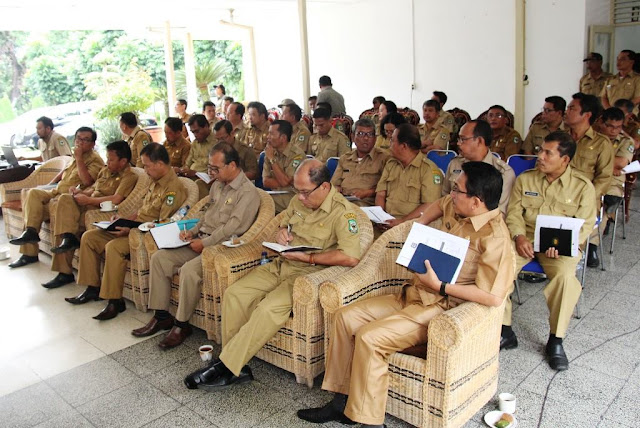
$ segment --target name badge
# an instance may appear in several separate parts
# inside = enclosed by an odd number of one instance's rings
[[[539,193],[530,191],[525,191],[525,195],[530,196],[539,196]]]

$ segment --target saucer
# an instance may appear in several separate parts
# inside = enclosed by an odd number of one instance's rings
[[[113,208],[109,210],[101,209],[98,211],[106,213],[118,211],[117,210],[116,208]]]
[[[152,222],[147,222],[140,224],[138,227],[139,230],[143,232],[147,232],[154,227],[155,227],[155,224]]]
[[[231,244],[233,243],[229,240],[227,241],[222,242],[222,246],[223,245],[229,248],[235,248],[240,246],[244,244],[244,241],[241,240],[238,244]]]
[[[484,417],[484,420],[487,425],[491,427],[495,427],[495,423],[499,421],[501,417],[505,412],[498,410],[488,412]],[[516,428],[518,424],[516,417],[512,413],[513,421],[507,428]]]

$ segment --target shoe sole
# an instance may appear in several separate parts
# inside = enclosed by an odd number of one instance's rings
[[[235,385],[237,385],[250,382],[254,380],[253,376],[247,376],[247,377],[240,379],[239,380],[227,385],[218,386],[198,385],[197,388],[200,389],[207,391],[217,391],[226,389]]]

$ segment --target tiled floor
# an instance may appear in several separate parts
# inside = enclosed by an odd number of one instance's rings
[[[306,426],[294,415],[297,409],[325,403],[329,395],[318,388],[320,378],[312,390],[296,383],[293,375],[255,359],[250,364],[257,381],[215,393],[187,390],[182,383],[183,376],[202,365],[196,348],[207,341],[205,334],[198,330],[182,347],[164,352],[158,349],[159,336],[144,340],[133,338],[129,332],[147,321],[150,316],[131,307],[114,320],[103,323],[90,319],[104,306],[102,301],[73,308],[61,299],[79,292],[82,288],[73,284],[56,290],[45,290],[38,284],[53,277],[48,268],[48,257],[41,255],[41,263],[13,271],[7,268],[8,261],[0,261],[0,288],[2,339],[0,350],[0,427],[140,427],[271,427]],[[521,289],[523,305],[514,305],[514,326],[520,342],[518,349],[501,352],[499,391],[513,392],[517,397],[517,415],[520,427],[640,427],[640,303],[640,213],[640,193],[633,200],[632,219],[627,228],[627,240],[617,239],[615,259],[606,254],[607,271],[589,268],[583,295],[583,317],[572,321],[564,346],[571,361],[569,371],[557,373],[549,368],[542,354],[548,333],[547,310],[542,292],[543,284],[525,284]],[[482,416],[497,405],[491,401],[467,423],[465,427],[476,428],[483,426]],[[394,427],[408,426],[403,422],[388,416],[386,425]],[[7,241],[0,229],[0,246]],[[608,249],[610,237],[604,241]]]

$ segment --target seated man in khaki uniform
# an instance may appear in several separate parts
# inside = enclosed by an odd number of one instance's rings
[[[116,232],[110,232],[100,229],[95,229],[84,233],[81,240],[79,267],[77,283],[88,286],[79,296],[64,299],[70,304],[84,304],[91,300],[108,299],[107,306],[93,319],[106,320],[114,318],[126,309],[122,296],[128,256],[130,252],[129,241],[129,228],[119,227]],[[169,156],[164,146],[157,143],[150,143],[142,149],[141,156],[145,171],[152,181],[139,210],[129,218],[140,222],[166,222],[183,204],[186,199],[186,191],[169,164]],[[101,278],[100,273],[101,257],[104,253],[105,259],[104,271]]]
[[[613,106],[618,99],[629,99],[637,108],[640,103],[640,74],[633,71],[634,61],[638,61],[637,54],[633,51],[624,49],[617,56],[616,66],[618,73],[608,79],[600,94],[602,105],[605,109]]]
[[[403,222],[405,217],[422,204],[433,202],[440,198],[443,178],[440,168],[420,152],[421,142],[417,128],[409,124],[402,124],[393,132],[390,149],[392,157],[388,160],[376,189],[375,205],[379,206],[396,218],[385,225],[376,225],[384,229],[394,226]]]
[[[131,165],[138,167],[143,167],[139,155],[143,147],[152,142],[151,136],[145,131],[141,129],[138,123],[138,120],[135,114],[131,112],[126,112],[121,114],[119,122],[120,129],[122,130],[124,140],[130,145],[131,152],[132,154]]]
[[[199,200],[205,197],[209,194],[210,185],[197,177],[196,172],[207,173],[208,155],[211,149],[217,141],[213,133],[205,116],[200,114],[194,114],[189,119],[189,127],[195,138],[191,145],[191,149],[183,167],[180,171],[178,175],[188,177],[195,181],[198,186],[199,192]]]
[[[438,91],[434,91],[431,99],[439,102],[441,109],[438,116],[439,116],[437,125],[448,129],[450,133],[454,133],[458,131],[458,127],[452,114],[445,110],[444,109],[444,105],[446,104],[448,97],[444,92]]]
[[[623,129],[634,141],[636,151],[640,148],[640,122],[636,120],[636,118],[633,112],[634,107],[633,103],[629,100],[625,99],[620,99],[615,103],[615,107],[620,109],[624,114],[625,120],[624,118]]]
[[[85,189],[93,184],[100,170],[104,166],[104,162],[94,148],[97,137],[96,131],[87,127],[80,127],[75,134],[75,145],[73,154],[74,160],[49,183],[57,186],[51,190],[47,190],[35,188],[29,191],[23,205],[23,214],[25,230],[19,237],[8,241],[12,244],[21,246],[20,250],[22,257],[8,265],[12,268],[21,267],[38,261],[39,241],[39,233],[42,222],[49,218],[49,202],[54,198],[62,194],[69,192],[71,188]]]
[[[268,112],[264,104],[256,101],[248,103],[248,111],[251,127],[246,132],[242,141],[247,146],[253,149],[257,157],[264,150],[267,142],[267,136],[269,129]]]
[[[313,112],[314,125],[316,132],[309,137],[309,142],[307,154],[311,155],[322,162],[326,162],[329,157],[339,157],[351,151],[351,143],[345,134],[332,127],[331,122],[331,113],[327,110],[322,108],[318,108]]]
[[[276,191],[287,191],[288,193],[271,195],[274,201],[276,213],[279,213],[287,208],[293,196],[294,188],[292,187],[295,171],[305,158],[305,154],[297,147],[289,142],[292,131],[291,123],[281,120],[277,120],[272,123],[269,129],[267,140],[267,145],[265,151],[265,159],[262,174],[264,187]]]
[[[353,203],[360,206],[370,206],[374,204],[377,185],[389,156],[388,151],[374,147],[375,139],[375,125],[372,120],[365,118],[356,121],[354,127],[354,141],[357,148],[341,156],[331,181],[332,185],[343,195],[357,198]]]
[[[490,125],[492,129],[492,140],[490,150],[500,155],[503,161],[507,161],[509,156],[520,153],[522,149],[522,139],[519,133],[512,128],[507,126],[508,119],[506,109],[499,105],[495,105],[489,108],[487,115],[487,121]]]
[[[233,135],[232,123],[226,120],[221,120],[214,125],[214,135],[218,142],[223,142],[233,146],[238,153],[239,159],[239,166],[249,180],[255,180],[258,174],[258,163],[255,152],[250,148],[238,141]]]
[[[280,224],[276,240],[281,245],[301,245],[321,247],[317,252],[284,252],[272,262],[258,267],[228,288],[225,292],[222,303],[222,351],[219,357],[208,367],[188,375],[184,381],[189,389],[213,389],[253,379],[250,368],[245,365],[285,323],[291,315],[293,285],[297,277],[319,271],[327,266],[355,266],[359,261],[361,249],[358,224],[353,207],[329,182],[329,172],[324,164],[314,159],[304,161],[295,173],[294,184],[297,195],[290,203]]]
[[[439,122],[439,114],[441,110],[440,102],[432,99],[424,102],[423,105],[423,116],[425,123],[419,125],[418,127],[422,143],[421,151],[425,154],[432,150],[444,150],[448,149],[450,135],[450,131]]]
[[[216,108],[215,104],[211,101],[205,101],[203,104],[202,114],[206,117],[208,122],[211,129],[213,129],[213,128],[215,124],[219,120],[216,114]]]
[[[441,230],[470,241],[470,247],[460,273],[455,283],[440,281],[428,260],[424,261],[428,273],[415,275],[413,280],[404,286],[401,295],[386,295],[359,301],[337,310],[326,359],[326,368],[322,388],[336,393],[334,398],[323,407],[299,410],[297,415],[302,419],[316,423],[337,421],[348,424],[358,422],[364,427],[383,427],[389,386],[388,359],[391,354],[427,342],[429,322],[443,312],[466,302],[475,302],[485,306],[500,307],[514,278],[515,259],[509,233],[498,207],[502,186],[500,174],[492,166],[482,162],[468,162],[463,165],[464,173],[459,175],[453,192],[429,206],[419,221],[426,225],[442,217]]]
[[[282,100],[282,119],[290,123],[293,127],[293,131],[291,139],[291,143],[295,145],[306,153],[308,151],[308,147],[310,136],[312,135],[307,125],[302,119],[302,111],[300,107],[288,99]]]
[[[540,120],[532,124],[522,146],[523,154],[530,155],[537,155],[541,147],[545,137],[550,133],[558,130],[568,132],[568,128],[565,127],[563,120],[566,107],[566,102],[561,96],[551,96],[546,98],[542,110],[542,114]]]
[[[595,223],[596,203],[594,187],[588,179],[570,165],[571,160],[576,152],[576,144],[568,133],[557,131],[546,137],[539,155],[536,169],[523,172],[517,178],[512,192],[506,221],[517,252],[516,273],[534,258],[541,264],[549,280],[544,290],[549,312],[550,335],[545,349],[550,367],[555,370],[567,370],[568,360],[563,348],[563,341],[572,315],[582,290],[581,285],[576,276],[576,267],[581,257],[560,256],[555,248],[551,247],[544,253],[534,253],[534,234],[537,216],[541,214],[585,219],[579,235],[580,244],[584,244]],[[517,339],[512,327],[511,298],[506,301],[500,345],[501,349],[517,348]]]
[[[244,144],[244,140],[246,133],[248,129],[243,120],[245,112],[245,108],[243,104],[238,102],[232,102],[229,106],[226,111],[226,118],[232,123],[233,127],[233,134],[236,139],[240,142]]]
[[[59,272],[55,278],[42,285],[46,288],[56,288],[74,282],[72,263],[74,250],[80,247],[80,241],[76,237],[84,231],[85,217],[86,211],[100,209],[100,203],[109,201],[115,206],[121,203],[130,193],[136,185],[137,177],[130,167],[131,153],[129,145],[124,141],[116,141],[107,145],[107,165],[101,169],[94,184],[85,190],[70,188],[69,193],[61,194],[55,208],[55,222],[53,229],[55,238],[54,245],[51,249],[53,254],[52,271]]]
[[[586,65],[587,73],[580,79],[579,86],[580,92],[590,95],[599,96],[608,79],[613,75],[609,72],[605,72],[602,68],[602,61],[603,59],[601,54],[592,51],[583,61]]]
[[[189,246],[176,249],[159,250],[150,258],[149,299],[149,308],[155,309],[154,317],[143,327],[132,331],[133,335],[139,337],[149,336],[161,330],[172,329],[169,333],[159,344],[160,349],[168,349],[180,345],[192,332],[189,321],[200,299],[203,275],[201,254],[204,248],[218,244],[234,235],[240,236],[248,230],[255,220],[260,204],[260,199],[257,189],[245,175],[240,167],[238,152],[231,145],[219,142],[212,150],[209,159],[209,174],[215,179],[210,192],[211,203],[197,225],[181,234],[181,239],[190,242]],[[172,281],[174,274],[180,270],[179,302],[175,320],[169,313]]]
[[[191,149],[191,143],[182,136],[182,121],[178,118],[170,117],[165,120],[164,127],[164,131],[166,139],[163,143],[169,154],[171,166],[174,170],[178,174],[185,165]]]
[[[19,160],[25,160],[46,161],[58,156],[72,156],[72,151],[66,138],[54,131],[54,125],[52,120],[46,116],[42,116],[36,120],[36,132],[39,138],[37,144],[40,152],[40,156],[34,157],[20,157]],[[22,178],[26,178],[27,174]]]

